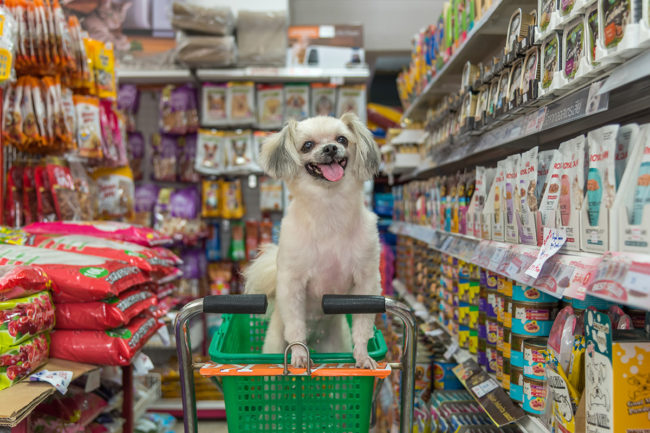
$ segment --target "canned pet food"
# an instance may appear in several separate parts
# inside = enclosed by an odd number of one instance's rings
[[[499,276],[497,282],[497,291],[501,294],[508,297],[512,297],[513,284],[511,280],[505,277]]]
[[[491,271],[487,270],[486,273],[486,286],[488,290],[492,290],[496,291],[498,286],[498,275],[495,273]]]
[[[509,394],[512,399],[518,402],[523,403],[523,381],[524,377],[522,368],[511,365],[510,370],[510,389]]]
[[[526,412],[537,415],[541,415],[545,409],[546,399],[546,382],[530,378],[524,376],[523,381],[523,408]]]
[[[486,360],[487,358],[486,371],[495,375],[497,367],[497,351],[496,346],[488,344],[486,346]]]
[[[503,356],[502,351],[497,348],[497,352],[496,367],[495,375],[497,380],[497,382],[502,383],[503,377]]]
[[[437,359],[433,361],[433,388],[436,390],[456,390],[463,389],[463,386],[454,374],[452,370],[457,364]]]
[[[493,318],[488,318],[486,321],[486,335],[488,344],[496,345],[498,340],[498,325],[497,321]]]
[[[504,297],[504,323],[503,323],[505,328],[511,329],[512,325],[512,315],[513,303],[512,298],[508,297]]]
[[[511,340],[511,347],[510,356],[512,365],[523,369],[524,365],[524,360],[523,353],[524,349],[523,345],[526,340],[533,338],[534,337],[518,335],[513,333],[512,332],[510,342]]]
[[[503,336],[503,354],[505,359],[506,357],[509,361],[511,357],[511,341],[510,343],[511,332],[510,330],[504,327]]]
[[[501,324],[497,324],[497,342],[496,344],[499,351],[503,352],[504,334],[504,328]]]
[[[545,370],[547,350],[547,338],[536,338],[534,339],[526,340],[523,345],[524,376],[527,377],[538,380],[545,380],[546,378]]]
[[[478,346],[477,351],[477,360],[478,364],[484,367],[487,365],[486,349],[487,341],[485,338],[481,338],[479,337],[477,342]]]
[[[512,315],[512,332],[520,335],[537,336],[548,336],[552,326],[557,307],[557,303],[540,303],[518,302],[513,302],[512,306],[513,310]]]
[[[550,303],[557,302],[556,298],[537,289],[531,286],[513,285],[513,293],[512,297],[513,301],[525,302],[544,303]]]
[[[486,289],[486,298],[487,302],[486,307],[486,311],[487,317],[493,318],[497,318],[498,312],[498,305],[497,296],[498,294],[496,290]]]
[[[504,390],[509,391],[510,387],[510,381],[511,369],[510,360],[504,357],[503,360],[503,369],[502,386]]]

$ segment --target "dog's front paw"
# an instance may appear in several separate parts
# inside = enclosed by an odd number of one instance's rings
[[[358,350],[355,346],[354,353],[354,358],[356,362],[355,365],[357,368],[372,369],[376,369],[378,365],[377,362],[368,355],[367,350]]]
[[[290,349],[292,350],[291,357],[291,365],[295,368],[306,368],[308,363],[308,354],[302,346],[294,346]]]

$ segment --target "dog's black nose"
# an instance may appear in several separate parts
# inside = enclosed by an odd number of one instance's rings
[[[328,144],[323,147],[322,153],[329,156],[334,155],[336,152],[336,146],[332,144]]]

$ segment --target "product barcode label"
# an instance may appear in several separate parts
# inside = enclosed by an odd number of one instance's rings
[[[471,389],[477,398],[481,398],[490,392],[499,387],[499,385],[492,379],[488,380],[475,386]]]

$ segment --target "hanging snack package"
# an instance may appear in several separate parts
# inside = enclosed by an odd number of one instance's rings
[[[194,186],[177,190],[162,189],[159,194],[159,198],[155,208],[155,227],[162,232],[172,237],[177,241],[181,241],[187,244],[192,244],[205,235],[204,231],[204,227],[200,218],[201,197]]]
[[[600,31],[599,27],[598,8],[596,4],[586,9],[584,18],[585,38],[585,46],[588,63],[595,68],[599,65],[599,61],[597,61],[597,54],[596,49],[599,38]]]
[[[223,131],[200,129],[196,145],[196,149],[195,170],[200,173],[207,174],[219,174],[223,173],[226,167],[224,155],[227,153],[225,148],[227,140]]]
[[[239,219],[243,218],[245,211],[242,196],[242,188],[240,179],[222,182],[221,205],[222,206],[221,217],[227,219]]]
[[[4,352],[8,346],[13,346],[21,343],[41,333],[53,329],[55,320],[54,309],[51,296],[47,291],[20,298],[13,299],[0,302],[0,353]]]
[[[309,100],[310,88],[308,84],[297,84],[289,83],[284,85],[284,116],[285,120],[291,119],[299,121],[309,117],[309,111],[310,107]]]
[[[160,102],[160,130],[165,133],[184,135],[185,134],[195,132],[198,126],[198,110],[195,91],[192,87],[186,85],[176,87],[168,84],[162,91]]]
[[[136,116],[139,106],[139,92],[137,86],[132,84],[120,84],[119,91],[117,97],[118,109],[125,115],[127,131],[130,133],[136,131]]]
[[[22,84],[21,86],[23,91],[22,104],[22,112],[23,126],[22,128],[25,135],[25,142],[28,146],[37,147],[41,147],[40,138],[40,132],[38,127],[38,123],[35,112],[33,102],[32,88],[29,82],[29,77],[19,77],[19,84],[22,80]]]
[[[98,190],[98,214],[101,219],[132,219],[134,214],[134,184],[131,170],[128,166],[117,168],[100,168],[95,170],[91,175],[97,184]]]
[[[222,259],[221,250],[221,246],[219,232],[219,223],[214,223],[209,225],[209,236],[206,242],[206,256],[208,261],[218,261]]]
[[[12,165],[7,176],[6,186],[4,216],[6,224],[12,227],[20,227],[23,222],[23,215],[24,215],[22,198],[23,190],[23,167],[18,165]]]
[[[71,89],[65,88],[60,87],[61,93],[61,109],[62,109],[67,131],[72,135],[72,140],[76,141],[77,135],[77,121],[75,109],[75,105],[73,97],[73,93]]]
[[[79,156],[86,158],[93,158],[97,159],[102,157],[102,137],[100,120],[99,99],[89,96],[74,95],[73,99],[75,106],[77,125],[77,144]]]
[[[519,243],[516,215],[520,209],[518,169],[521,162],[521,156],[518,154],[508,157],[505,161],[505,232],[504,234],[506,242]]]
[[[311,83],[311,116],[335,116],[336,108],[336,85],[327,83]]]
[[[50,187],[58,220],[78,220],[81,218],[80,205],[77,193],[69,168],[62,165],[54,164],[47,164],[46,168]]]
[[[202,111],[201,112],[201,125],[206,126],[223,126],[228,124],[227,99],[228,88],[226,83],[204,83],[201,90]]]
[[[233,131],[224,132],[225,143],[224,152],[225,164],[227,172],[233,174],[247,174],[253,171],[262,171],[254,161],[253,156],[253,142],[251,130],[237,130]]]
[[[217,295],[230,294],[232,275],[232,264],[227,262],[208,263],[208,273],[210,288],[210,295]]]
[[[255,121],[255,88],[253,82],[229,82],[227,96],[227,108],[229,124],[233,126],[245,126],[252,125]]]
[[[150,228],[121,222],[92,221],[90,222],[67,222],[45,223],[34,223],[23,228],[26,232],[37,234],[77,234],[130,242],[149,247],[153,247],[171,244],[171,239]]]
[[[0,301],[4,301],[12,299],[25,297],[39,292],[51,290],[53,285],[50,279],[40,267],[29,265],[2,265],[0,268]]]
[[[22,95],[23,89],[19,80],[18,82],[8,86],[5,95],[3,107],[3,136],[7,142],[15,146],[22,144],[25,140],[25,136],[23,132],[22,101]]]
[[[283,85],[279,84],[257,84],[257,118],[256,127],[263,129],[278,129],[282,127],[283,119]]]
[[[136,181],[142,180],[143,176],[143,159],[145,155],[145,142],[142,133],[137,131],[135,132],[129,132],[127,139],[127,146],[130,166],[133,173],[134,179]]]
[[[152,317],[139,316],[133,319],[127,326],[105,331],[81,330],[58,330],[51,335],[51,342],[50,357],[100,365],[128,365],[134,356],[163,324]]]
[[[220,202],[221,185],[222,181],[220,180],[214,180],[204,179],[202,182],[202,217],[207,218],[219,218],[221,209]]]
[[[178,148],[177,152],[179,161],[179,167],[178,180],[182,182],[197,183],[200,181],[200,174],[194,169],[196,159],[197,141],[197,133],[179,137],[177,141]]]
[[[56,311],[56,329],[73,329],[102,330],[114,328],[127,324],[136,316],[158,302],[156,295],[149,290],[133,289],[116,296],[105,299],[101,301],[78,303],[69,303],[57,304]]]
[[[25,225],[37,221],[38,215],[38,201],[35,180],[34,167],[30,165],[26,165],[23,169],[23,174],[22,207]]]
[[[554,155],[554,150],[548,150],[546,151],[538,152],[537,173],[537,179],[535,192],[536,202],[537,204],[541,204],[542,198],[544,195],[547,184],[547,177],[549,173]]]
[[[275,211],[283,211],[283,206],[282,200],[283,194],[283,186],[282,181],[265,176],[260,179],[260,209],[262,212]]]
[[[108,100],[100,100],[100,122],[102,133],[102,150],[104,162],[107,165],[116,166],[120,165],[120,153],[118,147],[118,142],[121,138],[119,133],[119,129],[114,128],[113,125],[117,121],[112,107],[113,103]]]
[[[230,246],[229,249],[229,259],[233,261],[241,261],[246,259],[245,243],[244,236],[244,226],[243,222],[239,221],[233,221],[231,224],[231,229],[232,233]]]
[[[260,230],[259,241],[260,245],[264,245],[273,241],[273,225],[272,221],[268,219],[264,219],[260,224]]]
[[[187,124],[186,134],[192,134],[197,132],[199,128],[200,124],[199,113],[199,103],[197,99],[197,92],[195,88],[190,86],[184,86],[183,89],[187,94],[188,102],[188,107],[186,113],[186,126]]]
[[[539,80],[539,47],[532,47],[526,54],[523,64],[523,71],[521,88],[523,93],[525,94],[531,90],[530,82],[534,84],[535,80]]]
[[[183,278],[178,282],[177,289],[177,293],[181,296],[187,296],[193,298],[201,296],[201,280],[206,274],[207,263],[204,250],[195,248],[196,249],[185,249],[182,256],[183,264],[181,268],[183,273]]]
[[[56,221],[57,217],[54,202],[52,195],[47,172],[46,167],[39,165],[34,168],[34,181],[36,189],[37,205],[37,209],[36,220],[40,222],[47,222]]]
[[[7,347],[0,356],[0,390],[7,388],[24,378],[36,370],[47,361],[49,354],[49,337],[47,333],[43,333],[38,335],[31,339],[25,341],[18,345]]]
[[[94,56],[93,65],[95,72],[95,78],[98,98],[106,98],[113,99],[117,98],[116,85],[114,54],[113,44],[109,42],[96,41],[96,46],[93,52]]]
[[[140,184],[135,187],[135,212],[134,223],[144,226],[151,227],[153,222],[153,210],[158,197],[159,189],[155,184]]]
[[[248,220],[245,224],[245,229],[246,239],[245,243],[246,255],[246,260],[252,260],[256,257],[258,252],[259,230],[259,225],[257,221],[253,220]]]
[[[169,134],[156,134],[152,134],[151,141],[153,152],[153,179],[159,181],[176,181],[177,149],[177,137]]]
[[[337,108],[336,112],[339,117],[343,114],[349,112],[355,113],[364,124],[367,120],[366,101],[366,88],[365,84],[359,84],[357,85],[346,85],[338,87],[337,92],[338,93],[337,100]]]
[[[72,177],[79,205],[79,218],[84,221],[92,220],[95,218],[97,202],[96,186],[88,174],[83,164],[77,158],[70,158],[69,161],[70,174]]]

